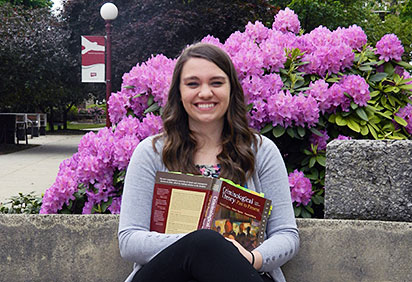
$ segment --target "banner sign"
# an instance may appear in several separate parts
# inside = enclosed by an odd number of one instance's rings
[[[82,52],[82,82],[92,82],[96,83],[105,82],[105,36],[81,36]]]

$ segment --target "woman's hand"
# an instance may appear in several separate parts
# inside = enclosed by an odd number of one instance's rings
[[[240,243],[235,240],[227,238],[226,239],[234,244],[238,249],[241,254],[251,263],[252,263],[252,259],[253,260],[251,252],[245,249]],[[258,251],[254,250],[252,252],[255,258],[255,260],[253,266],[256,270],[259,270],[261,268],[262,264],[262,256]]]

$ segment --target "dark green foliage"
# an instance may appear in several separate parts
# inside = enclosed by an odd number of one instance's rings
[[[42,8],[51,7],[53,3],[51,0],[0,0],[0,6],[6,3],[9,3],[14,6],[22,6],[26,8]]]
[[[38,214],[40,210],[42,202],[42,197],[35,195],[34,192],[31,192],[27,194],[20,193],[16,196],[11,197],[5,204],[0,203],[0,213],[7,214],[23,214],[21,213],[30,214]]]
[[[260,20],[265,23],[272,23],[274,15],[277,11],[277,7],[271,5],[265,0],[246,1],[242,0],[206,1],[196,0],[188,1],[174,0],[170,1],[158,0],[142,0],[136,1],[114,0],[113,3],[118,7],[119,13],[118,18],[112,22],[112,68],[113,92],[120,89],[121,79],[123,74],[130,71],[130,68],[140,62],[146,61],[152,54],[163,54],[171,58],[176,57],[185,46],[200,40],[208,34],[215,36],[223,41],[232,33],[237,30],[242,30],[248,21]],[[69,37],[69,49],[72,57],[80,64],[80,35],[105,35],[105,24],[99,13],[102,2],[97,0],[84,1],[80,0],[72,0],[65,3],[61,17],[68,24],[71,33]],[[89,89],[92,85],[86,85]]]

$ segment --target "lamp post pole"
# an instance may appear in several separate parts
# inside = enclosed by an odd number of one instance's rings
[[[106,127],[111,127],[111,124],[108,111],[109,109],[109,105],[108,103],[111,93],[112,84],[111,79],[111,22],[110,20],[106,20],[105,29],[106,27]]]
[[[108,112],[109,110],[109,106],[108,102],[111,94],[111,89],[112,85],[111,78],[111,24],[112,20],[116,19],[118,13],[118,9],[114,4],[110,3],[105,3],[100,10],[101,17],[105,20],[106,38],[106,127],[110,127],[111,125]]]

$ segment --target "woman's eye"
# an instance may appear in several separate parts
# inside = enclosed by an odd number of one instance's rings
[[[198,83],[194,82],[188,82],[186,85],[189,87],[197,87],[198,85]]]
[[[215,86],[219,86],[223,85],[223,82],[219,81],[212,82],[212,85]]]

